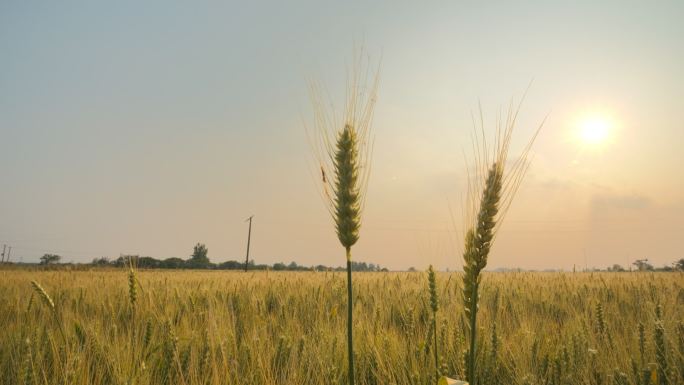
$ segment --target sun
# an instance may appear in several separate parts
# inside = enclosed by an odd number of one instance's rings
[[[603,143],[607,140],[614,125],[611,119],[605,116],[599,115],[593,115],[585,117],[579,121],[579,137],[583,143],[590,145],[599,145]]]

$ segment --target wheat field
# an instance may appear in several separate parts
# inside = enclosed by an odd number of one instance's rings
[[[127,270],[54,271],[0,270],[0,384],[342,384],[346,382],[345,334],[346,284],[344,272],[286,272],[138,271],[130,278]],[[659,383],[684,384],[684,273],[484,273],[479,317],[478,377],[486,384],[643,384],[654,379]],[[355,376],[358,384],[434,384],[433,327],[427,273],[356,273],[354,282]],[[460,273],[437,273],[437,343],[440,374],[456,378],[464,377],[464,353],[467,349]],[[663,376],[650,369],[659,361],[668,364]],[[31,285],[35,280],[54,303],[54,311],[39,289]]]

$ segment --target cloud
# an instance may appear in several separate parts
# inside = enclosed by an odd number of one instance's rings
[[[647,196],[636,194],[623,195],[619,194],[600,194],[598,195],[594,195],[591,201],[592,212],[597,212],[617,210],[644,210],[653,207],[653,201]]]

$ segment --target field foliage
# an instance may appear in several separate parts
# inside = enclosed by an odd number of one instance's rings
[[[90,271],[54,271],[0,270],[0,384],[342,384],[346,382],[346,280],[342,272],[301,272],[137,271],[132,292],[127,269],[94,270]],[[485,273],[482,280],[479,319],[478,376],[483,384],[642,384],[659,362],[657,383],[684,384],[684,275],[680,273]],[[426,273],[357,273],[354,278],[355,377],[358,384],[434,384],[433,326]],[[439,299],[437,338],[440,372],[455,378],[464,377],[465,329],[462,295],[462,276],[458,273],[438,273],[436,286]],[[54,309],[31,281],[37,281],[54,303]]]

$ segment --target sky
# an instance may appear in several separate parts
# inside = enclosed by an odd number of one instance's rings
[[[471,159],[472,114],[482,110],[486,130],[493,135],[497,113],[526,92],[510,153],[517,155],[542,121],[546,120],[532,151],[532,164],[500,230],[488,266],[535,269],[625,266],[642,257],[659,267],[684,257],[684,153],[684,75],[684,3],[680,1],[529,1],[525,2],[433,1],[255,1],[44,2],[0,1],[0,243],[12,246],[12,260],[30,262],[47,253],[60,254],[64,261],[87,262],[96,257],[135,254],[159,258],[188,257],[198,241],[207,245],[212,262],[245,258],[248,216],[254,215],[251,256],[256,262],[343,265],[345,257],[321,197],[305,128],[314,119],[307,88],[312,79],[323,83],[337,107],[342,107],[346,80],[357,46],[363,46],[372,63],[381,67],[373,130],[375,144],[360,240],[354,248],[354,258],[395,269],[435,267],[461,269],[462,215],[459,211],[467,189],[466,161]]]

